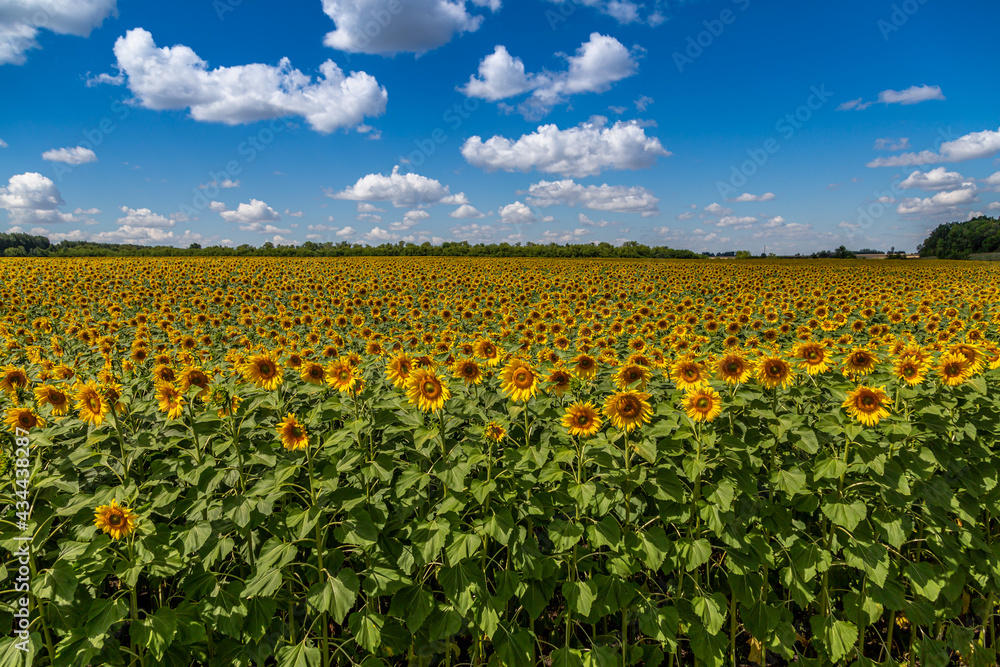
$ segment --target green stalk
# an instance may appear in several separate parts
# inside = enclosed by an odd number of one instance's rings
[[[324,541],[318,520],[314,532],[314,538],[317,561],[317,583],[322,584],[325,570],[324,555]],[[330,662],[329,649],[329,625],[325,609],[320,614],[321,636],[321,667],[329,667]],[[309,479],[312,506],[318,506],[318,497],[314,486],[313,450],[309,450],[306,455]]]
[[[191,402],[186,400],[186,405],[189,418],[189,422],[195,447],[196,455],[196,462],[199,467],[202,463],[202,454],[199,441],[194,426],[194,414]]]

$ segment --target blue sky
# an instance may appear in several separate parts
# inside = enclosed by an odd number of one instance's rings
[[[671,2],[616,0],[299,0],[283,4],[230,0],[142,3],[131,0],[18,0],[0,12],[0,224],[0,229],[45,234],[51,238],[176,245],[349,242],[639,242],[704,251],[808,252],[837,246],[912,249],[940,222],[1000,213],[1000,93],[995,33],[1000,7],[989,0],[813,3],[722,0]]]

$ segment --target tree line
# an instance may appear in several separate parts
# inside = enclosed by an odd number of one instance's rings
[[[940,225],[932,231],[926,240],[917,247],[921,257],[936,257],[940,259],[968,259],[971,254],[1000,252],[1000,219],[985,216],[981,216],[965,222],[953,222]]]
[[[319,243],[308,241],[300,245],[278,245],[268,242],[259,247],[243,244],[236,247],[218,246],[203,247],[195,242],[185,249],[172,246],[146,246],[65,240],[51,246],[45,237],[29,237],[44,240],[44,246],[37,243],[29,246],[22,240],[16,245],[0,245],[7,256],[94,257],[145,257],[190,256],[234,257],[253,256],[286,257],[411,256],[508,257],[571,258],[638,258],[693,259],[703,258],[702,254],[663,246],[649,246],[632,241],[616,246],[606,242],[594,244],[547,244],[527,243],[471,244],[467,242],[445,242],[439,245],[398,242],[369,246],[344,241]],[[15,247],[14,251],[7,253],[7,247]],[[3,236],[24,236],[28,235],[8,234]]]

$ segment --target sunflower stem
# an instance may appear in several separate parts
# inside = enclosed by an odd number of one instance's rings
[[[198,437],[195,429],[193,408],[190,401],[187,401],[186,406],[189,418],[189,422],[195,447],[196,457],[196,461],[199,467],[202,465],[202,453]]]

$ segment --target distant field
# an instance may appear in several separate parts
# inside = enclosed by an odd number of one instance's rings
[[[1000,261],[1000,252],[996,253],[978,253],[970,255],[971,260],[986,261]]]
[[[5,358],[0,388],[6,418],[0,479],[1,542],[10,552],[30,543],[30,568],[8,559],[0,624],[14,624],[21,594],[31,598],[26,644],[38,665],[534,665],[913,664],[930,665],[995,663],[1000,491],[1000,287],[994,267],[972,262],[757,261],[753,262],[374,258],[334,259],[7,259],[0,265]],[[0,665],[23,664],[13,636],[0,640]],[[30,593],[12,593],[18,576],[31,581]]]

